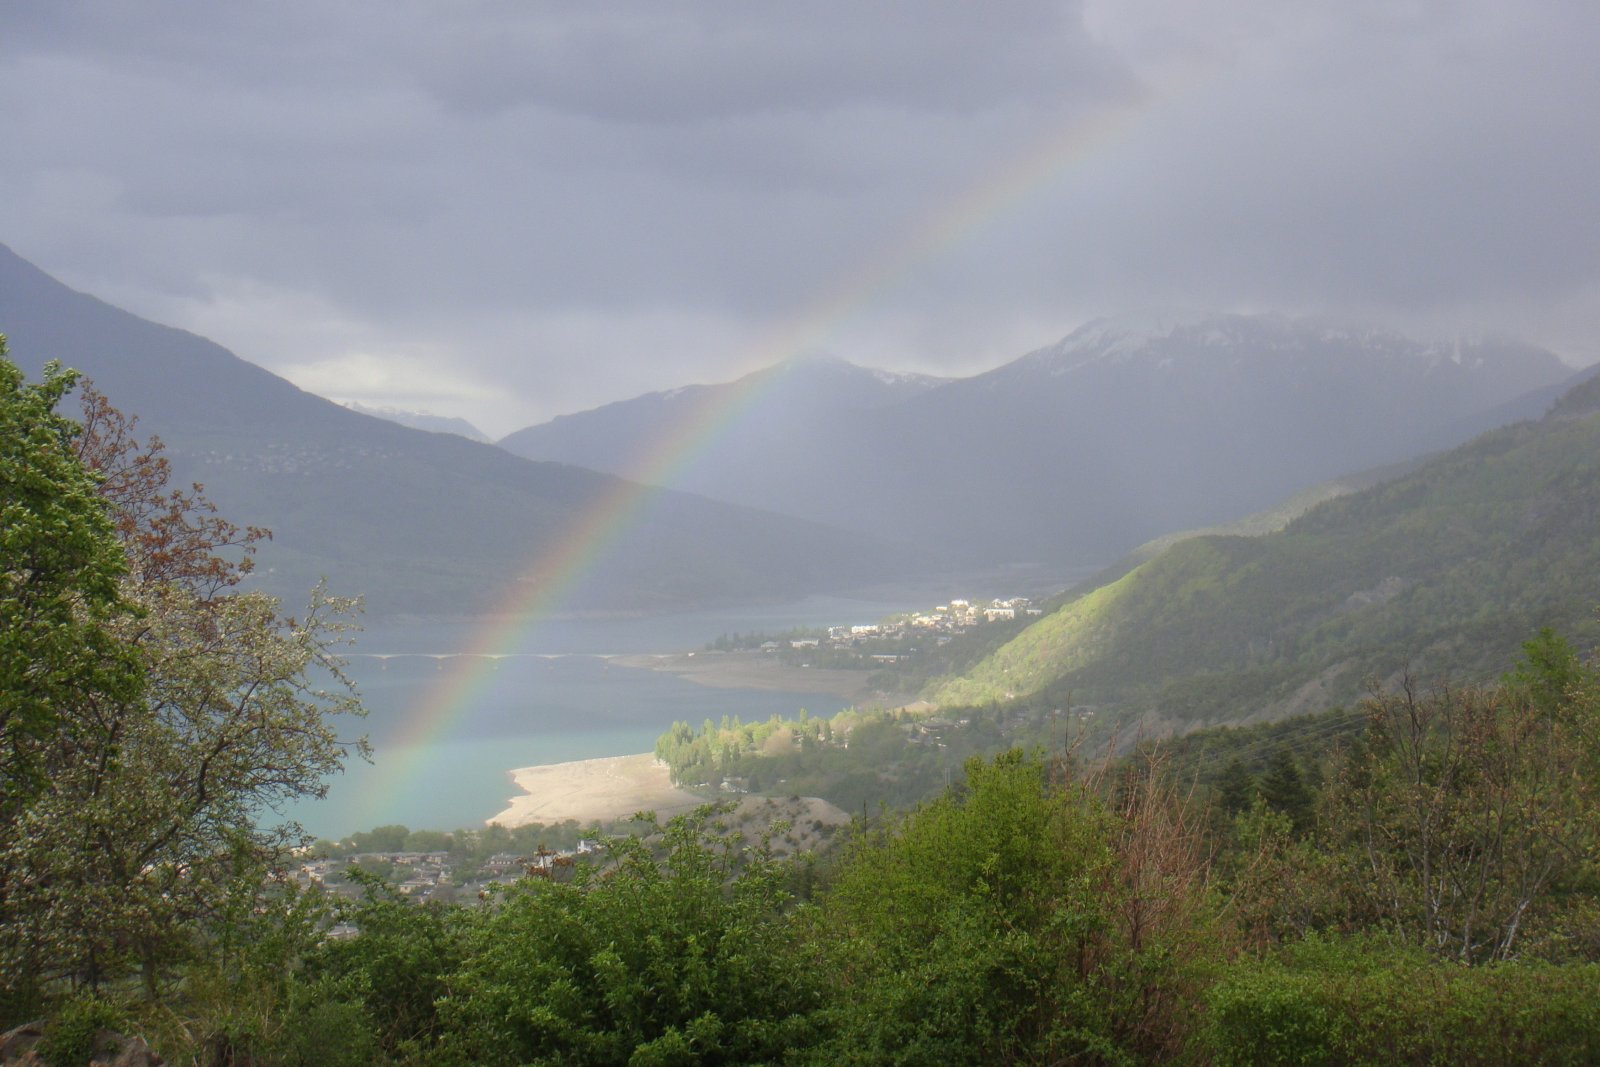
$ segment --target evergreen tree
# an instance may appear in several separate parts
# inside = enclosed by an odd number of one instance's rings
[[[1260,793],[1271,808],[1289,818],[1296,834],[1303,834],[1312,825],[1315,799],[1291,750],[1285,746],[1274,750],[1260,784]]]
[[[1222,808],[1228,815],[1236,815],[1249,807],[1257,791],[1256,782],[1242,761],[1237,757],[1233,757],[1223,769],[1217,784],[1218,797]]]

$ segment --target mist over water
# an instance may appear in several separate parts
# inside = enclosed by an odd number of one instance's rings
[[[606,658],[614,654],[694,651],[723,633],[778,632],[791,628],[873,622],[892,613],[934,604],[921,593],[881,602],[816,596],[792,604],[628,619],[551,621],[531,628],[488,661],[472,647],[482,628],[458,623],[381,624],[362,633],[348,655],[349,671],[368,710],[367,719],[340,724],[345,735],[367,734],[375,750],[371,766],[352,759],[330,784],[328,798],[296,805],[287,812],[317,836],[338,837],[378,825],[401,823],[413,828],[449,829],[478,824],[498,813],[516,791],[507,772],[523,766],[649,751],[674,720],[700,721],[736,715],[747,721],[806,711],[829,716],[848,705],[839,698],[820,694],[703,687],[669,674],[617,665]],[[397,746],[421,700],[445,683],[470,679],[465,701],[447,732],[420,752]],[[391,761],[415,768],[405,782],[381,773]]]

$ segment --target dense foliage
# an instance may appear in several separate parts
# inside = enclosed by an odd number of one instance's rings
[[[62,723],[57,708],[134,698],[144,682],[138,665],[111,633],[113,622],[131,612],[118,585],[127,568],[113,533],[111,512],[91,474],[79,463],[71,447],[77,427],[54,411],[76,377],[51,365],[42,384],[26,385],[16,367],[4,358],[4,338],[0,336],[0,562],[0,718],[0,814],[8,824],[19,816],[20,807],[47,786],[52,741],[74,724]]]
[[[1600,1041],[1600,935],[1594,849],[1573,837],[1559,869],[1536,840],[1486,850],[1452,829],[1451,851],[1479,861],[1484,885],[1524,885],[1530,858],[1549,874],[1522,906],[1519,937],[1462,939],[1460,922],[1437,923],[1427,885],[1408,861],[1428,835],[1404,816],[1418,789],[1405,770],[1424,764],[1511,812],[1568,805],[1561,833],[1594,834],[1597,812],[1563,760],[1591,756],[1600,710],[1594,675],[1557,638],[1542,636],[1499,689],[1398,694],[1365,705],[1366,727],[1349,747],[1265,760],[1266,774],[1250,775],[1238,816],[1219,818],[1225,787],[1185,788],[1158,749],[1100,769],[1016,751],[968,762],[958,784],[908,813],[861,825],[801,898],[791,868],[733,830],[716,807],[607,838],[601,855],[568,878],[527,878],[474,906],[415,905],[372,880],[365,899],[333,915],[305,895],[235,916],[220,958],[193,964],[181,1011],[203,1014],[201,1045],[168,1030],[166,1048],[206,1063],[364,1064],[671,1063],[1195,1063],[1588,1062]],[[1410,701],[1430,707],[1424,757],[1391,727]],[[1488,843],[1497,837],[1469,800],[1454,806]],[[1372,878],[1373,842],[1382,840],[1390,883]],[[152,1020],[151,1008],[123,999],[119,1018]],[[325,936],[335,917],[354,925],[355,937]],[[1297,794],[1311,809],[1303,830],[1290,815]],[[1263,739],[1290,755],[1288,727]],[[1533,737],[1540,743],[1508,752],[1501,743]],[[1298,791],[1274,781],[1294,765]],[[1553,792],[1534,751],[1562,782]]]
[[[1013,751],[990,762],[970,760],[964,785],[859,840],[841,869],[819,915],[843,991],[832,1013],[837,1027],[828,1058],[867,1063],[1119,1062],[1136,1054],[1157,1058],[1178,1052],[1185,987],[1202,952],[1203,921],[1192,925],[1203,889],[1198,838],[1183,820],[1183,806],[1145,780],[1132,784],[1119,803],[1069,773],[1068,764],[1040,762]]]
[[[1310,939],[1267,958],[1240,960],[1205,994],[1207,1021],[1198,1045],[1218,1067],[1271,1065],[1402,1064],[1502,1065],[1517,1064],[1584,1065],[1600,1061],[1600,966],[1593,964],[1559,966],[1536,962],[1470,968],[1442,965],[1426,954],[1367,939],[1344,941]]]

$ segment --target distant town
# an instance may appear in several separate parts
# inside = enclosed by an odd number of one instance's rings
[[[926,612],[899,614],[871,624],[838,625],[816,629],[797,629],[778,634],[759,633],[724,635],[704,646],[704,654],[757,651],[776,655],[798,666],[823,666],[833,668],[870,668],[897,664],[903,659],[947,644],[954,638],[982,626],[1038,616],[1044,612],[1029,598],[1017,596],[979,602],[956,598]]]

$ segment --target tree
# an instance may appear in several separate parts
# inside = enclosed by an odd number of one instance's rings
[[[1272,809],[1288,817],[1296,834],[1304,833],[1310,826],[1314,817],[1315,797],[1308,785],[1292,752],[1287,746],[1280,746],[1273,752],[1260,783],[1260,794]]]
[[[130,611],[118,586],[125,569],[106,502],[97,495],[97,484],[72,453],[77,427],[54,410],[77,377],[50,363],[42,383],[27,386],[19,369],[5,358],[5,338],[0,335],[0,819],[9,826],[24,803],[46,785],[45,761],[51,739],[74,724],[60,713],[62,708],[135,698],[141,682],[136,660],[113,638],[111,623]]]
[[[38,978],[69,977],[92,984],[139,964],[153,993],[163,967],[195,950],[224,917],[257,898],[302,834],[296,825],[273,819],[284,802],[323,791],[323,779],[364,742],[339,738],[330,716],[360,710],[332,652],[351,606],[315,592],[304,620],[283,617],[272,597],[235,588],[249,569],[249,551],[265,532],[238,528],[218,517],[200,489],[174,490],[159,440],[142,449],[132,435],[133,425],[93,392],[86,393],[84,430],[74,438],[76,461],[34,471],[36,480],[99,486],[99,531],[114,528],[124,562],[112,591],[123,608],[99,626],[113,648],[143,671],[143,688],[94,693],[92,699],[52,699],[62,723],[40,755],[48,784],[17,808],[4,849],[4,953]]]
[[[1333,884],[1340,925],[1380,926],[1406,941],[1469,963],[1512,959],[1527,948],[1559,954],[1593,939],[1590,907],[1600,851],[1600,781],[1595,732],[1600,715],[1580,665],[1545,634],[1526,645],[1528,657],[1500,688],[1441,688],[1424,694],[1411,684],[1368,701],[1368,735],[1340,764],[1325,794],[1315,847],[1305,855],[1316,867],[1314,882]]]
[[[120,640],[120,628],[130,622],[133,611],[119,587],[126,570],[107,504],[72,450],[78,427],[55,411],[77,376],[50,363],[41,384],[27,385],[17,367],[4,357],[4,339],[0,336],[0,962],[3,999],[24,1010],[45,974],[53,948],[25,913],[24,900],[41,893],[37,872],[13,862],[21,849],[30,847],[35,813],[50,794],[64,754],[84,744],[108,709],[140,700],[144,681],[139,661]]]
[[[1257,784],[1241,759],[1236,756],[1230,759],[1219,776],[1217,787],[1218,799],[1224,813],[1231,817],[1247,809],[1257,792]]]

